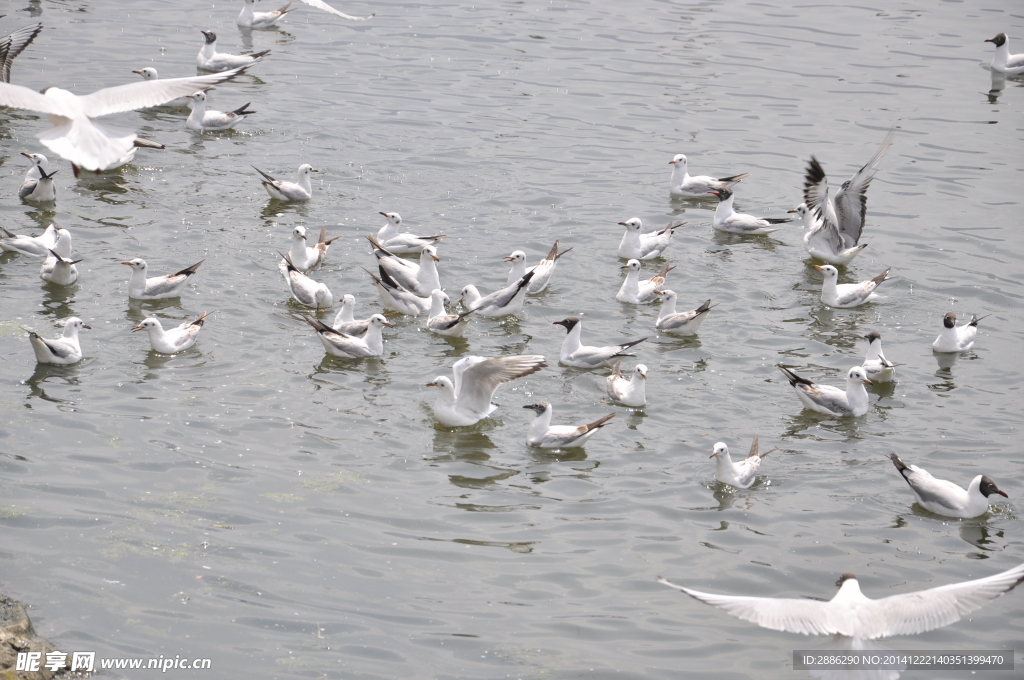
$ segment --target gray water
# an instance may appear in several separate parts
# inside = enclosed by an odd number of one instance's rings
[[[0,400],[0,589],[29,603],[37,629],[64,651],[90,650],[107,657],[209,657],[213,668],[168,676],[214,678],[807,678],[790,667],[791,651],[825,642],[757,628],[655,583],[659,575],[698,589],[731,594],[831,598],[839,573],[854,572],[868,596],[880,597],[988,575],[1022,562],[1020,402],[1024,238],[1019,237],[1024,87],[1012,78],[991,94],[989,36],[1006,31],[1016,52],[1024,48],[1024,16],[1015,2],[888,3],[848,6],[723,2],[340,3],[345,12],[377,15],[366,23],[343,22],[301,4],[279,30],[242,33],[234,24],[239,2],[30,1],[0,21],[3,33],[38,19],[47,28],[15,64],[13,81],[33,88],[62,85],[80,93],[133,80],[131,70],[154,65],[164,77],[192,75],[203,28],[216,30],[223,51],[273,50],[249,75],[212,92],[211,107],[231,110],[248,101],[257,112],[233,133],[199,135],[184,129],[184,111],[162,108],[107,119],[167,145],[114,175],[75,180],[62,162],[54,211],[19,203],[15,193],[46,120],[23,111],[0,111],[2,224],[18,233],[35,233],[54,219],[72,232],[82,279],[69,290],[43,285],[31,257],[0,256]],[[295,224],[340,236],[317,278],[357,298],[360,318],[380,307],[363,267],[374,265],[364,236],[384,224],[379,211],[400,211],[410,232],[448,234],[440,249],[442,281],[452,294],[471,281],[487,292],[504,283],[511,250],[539,259],[556,239],[571,247],[546,294],[530,299],[520,320],[476,319],[462,342],[429,336],[414,318],[396,317],[381,360],[327,359],[313,332],[300,321],[275,265]],[[894,268],[880,301],[855,310],[827,310],[796,224],[764,239],[714,234],[710,205],[669,199],[669,159],[685,152],[696,174],[752,174],[737,189],[740,210],[777,217],[800,202],[804,164],[815,154],[836,187],[866,161],[893,125],[897,136],[869,193],[868,248],[842,275],[851,282]],[[683,310],[710,298],[718,305],[693,340],[655,336],[656,308],[618,304],[620,222],[634,215],[652,227],[686,219],[667,254]],[[551,367],[499,389],[495,418],[452,432],[432,421],[430,381],[463,355],[544,353]],[[649,336],[637,351],[649,368],[648,407],[636,412],[607,402],[604,374],[556,366],[563,330],[551,323],[572,313],[586,318],[585,338],[597,343]],[[860,419],[834,419],[804,411],[774,363],[832,385],[862,359],[867,331],[880,331],[900,384],[873,391],[870,412]],[[919,510],[886,455],[892,451],[958,484],[988,473],[1011,497],[977,520],[946,520]],[[932,651],[1018,648],[1024,636],[1022,593],[1013,592],[952,626],[885,644]],[[561,453],[527,448],[525,403],[552,401],[560,424],[618,414],[581,452]],[[207,260],[181,300],[129,304],[123,260],[142,256],[158,274]],[[715,484],[710,451],[717,440],[744,452],[755,431],[771,453],[754,488],[740,492]],[[56,336],[56,320],[84,317],[84,362],[69,368],[37,368],[22,326]],[[156,355],[131,327],[149,315],[181,321],[215,309],[195,348],[174,357]],[[929,346],[946,311],[986,314],[974,350],[940,365]],[[303,161],[321,170],[308,205],[271,204],[250,164],[287,179]],[[903,678],[961,678],[961,672],[907,672]]]

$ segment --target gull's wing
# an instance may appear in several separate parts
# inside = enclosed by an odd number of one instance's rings
[[[82,113],[91,118],[161,105],[179,97],[183,97],[228,81],[244,73],[248,65],[222,72],[201,76],[143,81],[102,89],[78,98]]]
[[[453,366],[453,382],[455,394],[458,395],[461,387],[462,376],[466,369],[475,364],[485,361],[486,357],[474,356],[467,356],[456,362]]]
[[[51,340],[45,338],[34,333],[30,333],[30,339],[34,344],[37,343],[44,347],[53,355],[59,358],[65,359],[72,355],[72,347],[65,342],[61,342],[61,339]]]
[[[838,230],[846,243],[846,247],[852,247],[858,244],[865,221],[866,209],[866,192],[883,156],[892,144],[894,133],[893,128],[886,136],[880,147],[872,157],[855,175],[845,182],[836,194],[834,208],[838,218],[837,222]]]
[[[74,117],[77,113],[72,106],[68,106],[66,102],[55,99],[23,86],[2,82],[0,86],[0,105],[14,108],[34,111],[69,118]]]
[[[353,21],[364,21],[372,18],[374,14],[368,16],[360,17],[352,16],[338,11],[321,0],[300,0],[308,5],[328,12],[341,18]]]
[[[478,309],[491,305],[499,308],[507,306],[522,290],[526,288],[533,277],[534,272],[530,271],[517,281],[510,285],[504,288],[494,292],[480,299],[478,303],[473,308]]]
[[[9,83],[12,64],[14,59],[30,44],[43,28],[42,24],[34,24],[17,30],[0,39],[0,79],[5,83]]]
[[[495,391],[500,384],[534,373],[546,366],[543,355],[515,355],[511,356],[489,358],[475,363],[463,370],[461,377],[461,388],[457,394],[457,409],[477,414],[487,414],[491,409],[491,399]]]
[[[833,202],[830,198],[827,180],[824,170],[816,159],[812,156],[805,173],[804,200],[808,210],[821,224],[815,231],[824,231],[834,252],[841,252],[844,247],[843,237],[839,230],[839,223]]]
[[[812,401],[834,413],[841,414],[851,412],[850,404],[845,391],[839,388],[829,385],[821,385],[813,384],[807,385],[802,384],[794,386]]]

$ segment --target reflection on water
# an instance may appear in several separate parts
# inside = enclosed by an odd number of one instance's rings
[[[1005,545],[1005,537],[1003,529],[990,529],[985,520],[978,518],[961,521],[959,530],[960,538],[983,551],[990,552],[1002,550]],[[989,555],[982,553],[976,554],[977,559],[987,559]]]
[[[1006,85],[1006,76],[1004,73],[990,69],[991,77],[991,85],[990,90],[988,93],[988,101],[991,105],[997,103],[999,97]]]
[[[173,309],[178,310],[184,313],[180,297],[154,300],[143,300],[128,298],[126,318],[134,324],[132,325],[137,325],[150,316],[155,316],[156,312],[167,309]]]
[[[39,398],[54,403],[68,405],[75,402],[51,396],[45,391],[44,384],[52,381],[62,381],[65,385],[76,387],[80,386],[79,378],[80,374],[79,368],[81,361],[78,365],[64,366],[49,364],[37,363],[33,374],[22,383],[31,387],[26,399]]]
[[[80,290],[77,282],[69,286],[62,286],[48,282],[44,282],[41,278],[43,298],[41,315],[54,320],[62,319],[76,315],[72,307],[76,293]]]

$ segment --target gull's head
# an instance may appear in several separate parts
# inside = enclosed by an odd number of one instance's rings
[[[440,260],[436,253],[436,248],[430,245],[422,247],[421,256],[426,255],[436,262]]]
[[[1003,491],[998,488],[993,480],[987,476],[982,476],[980,481],[979,490],[986,498],[993,494],[998,494],[1008,498],[1008,495]]]
[[[662,296],[663,301],[675,301],[677,297],[676,292],[671,290],[655,291]]]
[[[293,240],[306,240],[307,237],[305,228],[301,226],[296,226],[293,230]]]
[[[479,293],[474,285],[471,284],[464,287],[461,291],[459,301],[470,299],[474,295],[479,295]]]
[[[521,262],[525,261],[526,257],[525,252],[517,250],[512,252],[509,256],[504,259],[505,262]]]
[[[83,320],[77,317],[69,317],[64,324],[65,334],[67,334],[69,330],[73,333],[77,333],[80,329],[87,329],[91,330],[91,327],[85,324]]]
[[[130,266],[133,270],[140,271],[145,271],[147,267],[147,263],[140,258],[136,258],[129,261],[125,261],[121,263],[121,264]]]
[[[718,196],[720,202],[728,199],[733,196],[732,190],[727,187],[722,187],[722,188],[710,190],[706,193]]]
[[[826,280],[831,279],[836,279],[838,276],[838,270],[834,266],[830,265],[818,266],[820,265],[814,265],[814,268],[820,271],[824,276]]]
[[[446,388],[454,391],[454,386],[452,382],[448,377],[444,376],[439,376],[434,379],[434,381],[426,384],[426,386],[434,387],[438,387],[444,389]]]
[[[1000,33],[990,39],[986,39],[985,42],[992,42],[996,47],[1000,47],[1007,42],[1007,37],[1005,33]]]
[[[187,95],[187,98],[191,99],[195,102],[205,102],[207,98],[204,91],[201,90],[196,92],[191,95]]]
[[[132,328],[132,332],[143,331],[143,330],[150,332],[156,329],[162,329],[162,326],[159,320],[153,317],[145,319],[140,325]]]
[[[797,214],[801,219],[805,217],[808,213],[808,209],[805,203],[801,203],[795,208],[786,212],[793,214]]]
[[[523,408],[533,410],[539,416],[544,414],[550,408],[550,404],[544,401],[532,404],[524,405]]]
[[[22,152],[22,155],[30,160],[35,165],[40,167],[46,165],[48,161],[47,160],[46,156],[41,154]]]
[[[141,76],[145,80],[154,80],[158,79],[158,73],[156,69],[151,67],[147,67],[133,71],[132,72]]]
[[[944,315],[943,320],[943,324],[945,328],[950,329],[955,327],[956,323],[956,316],[954,312],[949,312]]]
[[[619,225],[624,226],[627,230],[639,232],[642,228],[642,221],[638,218],[634,217],[627,220],[623,222],[618,223]]]
[[[862,337],[864,337],[870,344],[876,342],[881,342],[881,337],[879,333],[873,331]]]
[[[299,176],[307,176],[311,173],[316,172],[320,172],[316,169],[312,168],[312,166],[308,164],[302,164],[298,169]]]
[[[349,305],[354,307],[355,303],[355,297],[351,294],[345,294],[342,299],[344,305]]]
[[[639,261],[635,259],[630,259],[627,264],[622,266],[621,269],[627,269],[639,272],[641,268],[641,265]]]
[[[645,364],[638,364],[634,370],[634,375],[639,377],[645,380],[647,377],[647,372],[648,370]]]
[[[721,454],[726,454],[727,456],[729,452],[726,444],[722,442],[717,442],[713,448],[713,452],[710,457],[716,457]]]
[[[559,321],[553,322],[553,325],[562,325],[567,331],[570,331],[576,326],[580,323],[580,319],[576,317],[568,317],[564,319]]]
[[[390,225],[398,227],[401,224],[402,220],[401,216],[395,212],[380,212],[379,214],[386,217]]]
[[[439,289],[433,289],[431,292],[431,297],[433,301],[438,301],[444,304],[450,304],[450,298],[443,290]]]
[[[847,581],[852,581],[855,587],[857,585],[857,581],[856,577],[852,574],[848,573],[843,573],[836,583],[836,586],[841,588]]]
[[[217,35],[212,31],[208,31],[202,30],[201,32],[204,36],[206,44],[211,44],[215,43],[217,39]]]
[[[847,381],[860,382],[867,384],[872,384],[872,381],[869,380],[864,369],[860,366],[854,366],[848,372],[847,377]]]
[[[676,154],[673,158],[669,163],[677,166],[681,166],[685,168],[687,164],[687,157],[683,154]]]
[[[369,322],[370,325],[380,328],[385,327],[389,327],[393,328],[394,326],[388,322],[384,316],[380,314],[375,314],[370,317]]]

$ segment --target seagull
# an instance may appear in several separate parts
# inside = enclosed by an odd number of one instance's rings
[[[312,280],[296,268],[288,254],[281,254],[284,262],[279,265],[279,269],[284,277],[294,299],[302,305],[320,310],[329,308],[333,306],[333,297],[331,292],[325,284]]]
[[[687,222],[672,222],[661,231],[642,234],[642,220],[634,217],[618,224],[625,227],[626,231],[618,247],[617,253],[620,258],[645,260],[657,258],[668,246],[671,240],[675,229],[684,226]]]
[[[777,365],[779,369],[786,377],[805,407],[826,415],[859,417],[868,413],[869,399],[864,384],[871,384],[862,366],[851,367],[847,374],[847,383],[845,391],[829,385],[819,385],[805,378],[800,377],[787,368]]]
[[[472,310],[457,314],[448,314],[445,308],[445,304],[450,302],[449,296],[440,289],[434,289],[431,293],[431,306],[426,325],[427,329],[439,335],[450,337],[462,337],[469,322],[469,317],[473,312]]]
[[[983,42],[992,42],[996,47],[996,52],[990,66],[992,70],[1009,75],[1024,73],[1024,54],[1017,54],[1011,55],[1007,41],[1007,37],[1005,33],[999,33],[994,37]]]
[[[247,55],[236,55],[216,52],[217,37],[215,32],[202,30],[205,41],[197,57],[197,65],[199,69],[218,72],[250,66],[261,59],[270,52],[270,49]]]
[[[645,389],[647,374],[647,367],[643,364],[637,364],[629,379],[625,378],[620,369],[621,359],[612,364],[610,360],[605,362],[612,368],[612,374],[606,378],[606,390],[610,398],[627,406],[638,408],[646,405]]]
[[[513,263],[507,279],[507,286],[522,278],[528,271],[534,273],[527,290],[528,294],[538,294],[544,291],[548,285],[559,259],[574,248],[571,247],[559,252],[559,240],[556,240],[548,255],[535,266],[527,268],[525,263],[526,257],[525,253],[520,250],[513,251],[504,261]]]
[[[862,595],[856,576],[845,574],[837,581],[838,593],[829,601],[810,599],[748,597],[710,594],[679,586],[659,577],[658,582],[681,591],[700,601],[723,609],[730,614],[768,629],[808,635],[838,635],[861,641],[897,635],[911,635],[949,625],[1024,581],[1024,563],[1009,570],[984,578],[873,600]]]
[[[715,480],[742,489],[748,489],[754,482],[763,457],[778,449],[777,447],[759,455],[759,436],[755,434],[747,457],[738,463],[734,463],[730,456],[728,447],[724,442],[719,442],[714,445],[713,452],[710,457],[716,458],[716,465]]]
[[[76,363],[81,360],[83,356],[78,337],[80,329],[92,329],[77,317],[69,317],[65,323],[62,336],[54,340],[50,340],[43,338],[34,332],[29,332],[29,340],[35,354],[38,363],[45,363],[66,365]]]
[[[859,244],[865,222],[867,200],[866,193],[884,155],[892,144],[895,130],[890,130],[879,148],[866,164],[841,186],[834,198],[830,197],[828,184],[824,170],[816,159],[812,156],[807,168],[804,185],[805,229],[804,241],[807,252],[813,256],[833,264],[847,264],[868,244]]]
[[[252,167],[263,176],[263,186],[272,199],[282,201],[307,201],[312,197],[312,193],[310,173],[319,171],[308,164],[301,164],[298,169],[298,182],[296,183],[278,180],[258,168]]]
[[[368,328],[361,337],[354,336],[340,332],[307,315],[301,315],[304,320],[317,331],[319,337],[327,353],[335,357],[357,359],[380,356],[384,354],[382,332],[383,327],[393,327],[382,314],[374,314],[369,319]]]
[[[972,348],[976,337],[979,321],[984,318],[973,314],[970,322],[957,328],[955,313],[949,312],[944,315],[943,322],[944,328],[932,345],[934,352],[946,353],[967,351]]]
[[[713,307],[709,298],[700,307],[686,312],[676,313],[676,306],[677,294],[672,290],[659,291],[663,300],[656,323],[656,329],[665,333],[688,336],[696,334],[700,326]]]
[[[497,317],[519,314],[523,308],[528,287],[534,272],[527,272],[523,277],[511,285],[482,297],[475,285],[468,285],[463,288],[460,300],[468,310],[477,312],[482,316]]]
[[[116,161],[104,167],[92,170],[97,176],[106,171],[115,170],[126,165],[134,160],[138,148],[166,149],[166,145],[137,137],[132,141],[132,148],[124,155]],[[78,165],[72,162],[72,168],[75,179],[80,178],[82,170]]]
[[[562,449],[583,447],[587,440],[617,414],[609,414],[591,423],[577,427],[569,426],[550,426],[553,410],[551,403],[542,401],[537,403],[523,406],[524,409],[530,409],[536,412],[537,416],[531,424],[526,442],[531,446],[542,448],[555,448]]]
[[[237,25],[244,28],[268,28],[274,26],[288,11],[294,11],[289,2],[278,10],[267,12],[254,12],[253,7],[255,0],[245,0],[245,4],[237,20]],[[363,21],[373,18],[373,14],[361,17],[349,15],[338,11],[321,0],[300,0],[308,5],[328,12],[346,20],[355,21]]]
[[[569,317],[560,321],[553,322],[554,325],[561,325],[568,331],[561,348],[559,361],[561,365],[583,368],[594,368],[599,366],[614,357],[623,356],[636,356],[629,354],[624,354],[625,350],[644,341],[646,337],[623,344],[599,347],[593,346],[585,346],[581,344],[582,321],[576,317]]]
[[[373,280],[380,296],[383,306],[387,309],[414,316],[430,310],[431,302],[429,298],[420,297],[400,286],[383,268],[379,266],[379,277],[364,268]]]
[[[40,92],[18,85],[0,83],[0,106],[46,113],[54,127],[38,136],[43,145],[76,165],[89,170],[102,170],[116,163],[134,148],[133,143],[136,137],[134,132],[96,123],[93,119],[106,115],[161,105],[176,98],[231,80],[245,71],[244,67],[217,74],[137,82],[99,90],[88,95],[80,96],[56,87],[50,87]]]
[[[46,202],[55,200],[56,196],[54,184],[51,177],[58,171],[46,175],[47,157],[41,154],[33,154],[22,152],[22,155],[32,161],[33,165],[26,173],[24,180],[19,189],[18,196],[23,200]]]
[[[731,189],[725,188],[711,190],[707,193],[718,196],[720,201],[713,216],[713,228],[720,231],[746,235],[765,235],[778,231],[781,227],[772,226],[792,221],[792,218],[758,218],[752,215],[735,212],[733,207],[734,195]]]
[[[196,320],[185,322],[168,330],[164,329],[159,319],[152,317],[147,318],[139,325],[133,328],[131,332],[147,331],[152,351],[164,354],[175,354],[191,348],[195,343],[209,313],[204,311]]]
[[[27,26],[16,30],[0,39],[0,80],[5,83],[10,83],[11,70],[14,59],[29,45],[42,30],[44,26],[40,23]]]
[[[881,337],[879,333],[872,331],[863,337],[870,343],[862,366],[868,378],[874,383],[885,382],[892,382],[894,378],[894,365],[885,358],[882,350]]]
[[[40,257],[47,257],[51,248],[56,248],[59,227],[55,224],[50,224],[40,236],[31,236],[15,234],[0,226],[0,248],[4,251],[17,252],[24,255]],[[70,248],[66,252],[58,250],[63,257],[71,257]]]
[[[377,232],[377,240],[390,252],[400,254],[420,254],[424,245],[437,245],[437,242],[445,237],[444,235],[428,236],[417,236],[410,233],[400,233],[399,228],[402,221],[400,214],[393,212],[380,212],[379,214],[387,218],[387,223]]]
[[[429,295],[431,291],[441,287],[435,262],[439,261],[435,246],[429,245],[423,246],[419,260],[419,264],[395,255],[383,247],[373,235],[366,236],[373,247],[373,252],[378,261],[379,267],[387,272],[389,276],[405,289],[418,295],[424,296]]]
[[[709,176],[690,176],[687,171],[687,157],[683,154],[676,154],[669,163],[673,166],[670,188],[670,193],[674,195],[695,198],[706,198],[710,190],[730,187],[736,183],[749,176],[749,174],[742,174],[730,177],[716,178]]]
[[[891,268],[887,268],[884,272],[872,279],[853,284],[837,284],[839,270],[831,265],[814,265],[814,268],[822,272],[824,276],[822,291],[820,298],[827,306],[838,308],[853,308],[880,297],[874,292],[878,285],[886,281]]]
[[[202,91],[198,91],[188,96],[193,102],[192,110],[186,121],[186,128],[201,131],[208,131],[232,129],[249,115],[256,112],[247,109],[250,103],[244,105],[235,110],[228,112],[206,110],[206,94]]]
[[[460,427],[473,425],[492,414],[499,407],[491,401],[498,385],[532,374],[547,366],[542,355],[514,355],[510,356],[487,358],[472,356],[461,359],[453,367],[454,381],[445,376],[439,376],[426,386],[437,387],[441,390],[433,406],[434,416],[441,425],[448,427]]]
[[[128,285],[130,299],[150,300],[180,297],[181,293],[190,277],[194,275],[204,260],[173,274],[151,278],[147,278],[148,265],[145,260],[138,258],[120,263],[132,267],[132,273]]]
[[[44,261],[41,267],[39,275],[42,280],[59,285],[68,286],[76,282],[79,274],[75,265],[83,260],[72,260],[61,257],[55,250],[51,249],[50,254]]]
[[[322,225],[317,243],[311,247],[307,246],[307,236],[305,228],[297,225],[293,230],[292,242],[289,252],[292,263],[297,269],[306,272],[319,268],[331,243],[341,237],[337,236],[330,239],[326,238],[326,226]]]
[[[1008,497],[1006,493],[998,488],[993,480],[987,476],[977,475],[971,482],[966,490],[951,482],[934,478],[931,474],[915,465],[906,465],[895,453],[891,453],[890,458],[901,475],[909,485],[920,506],[933,513],[947,517],[970,518],[981,516],[989,510],[989,495],[996,494]]]
[[[352,294],[347,294],[342,297],[342,305],[332,324],[333,329],[346,335],[357,336],[363,335],[369,329],[369,318],[358,320],[354,318],[355,298]]]
[[[642,281],[640,279],[641,264],[639,260],[631,259],[620,268],[630,270],[627,275],[615,297],[620,302],[636,304],[646,304],[655,300],[660,293],[660,288],[664,285],[667,274],[672,268],[667,261],[660,271],[658,275]]]
[[[134,70],[131,72],[140,75],[145,81],[155,80],[159,80],[159,75],[157,69],[150,67],[146,67],[141,69]],[[191,99],[187,96],[182,96],[174,99],[163,104],[164,106],[177,107],[185,107],[191,105]]]

